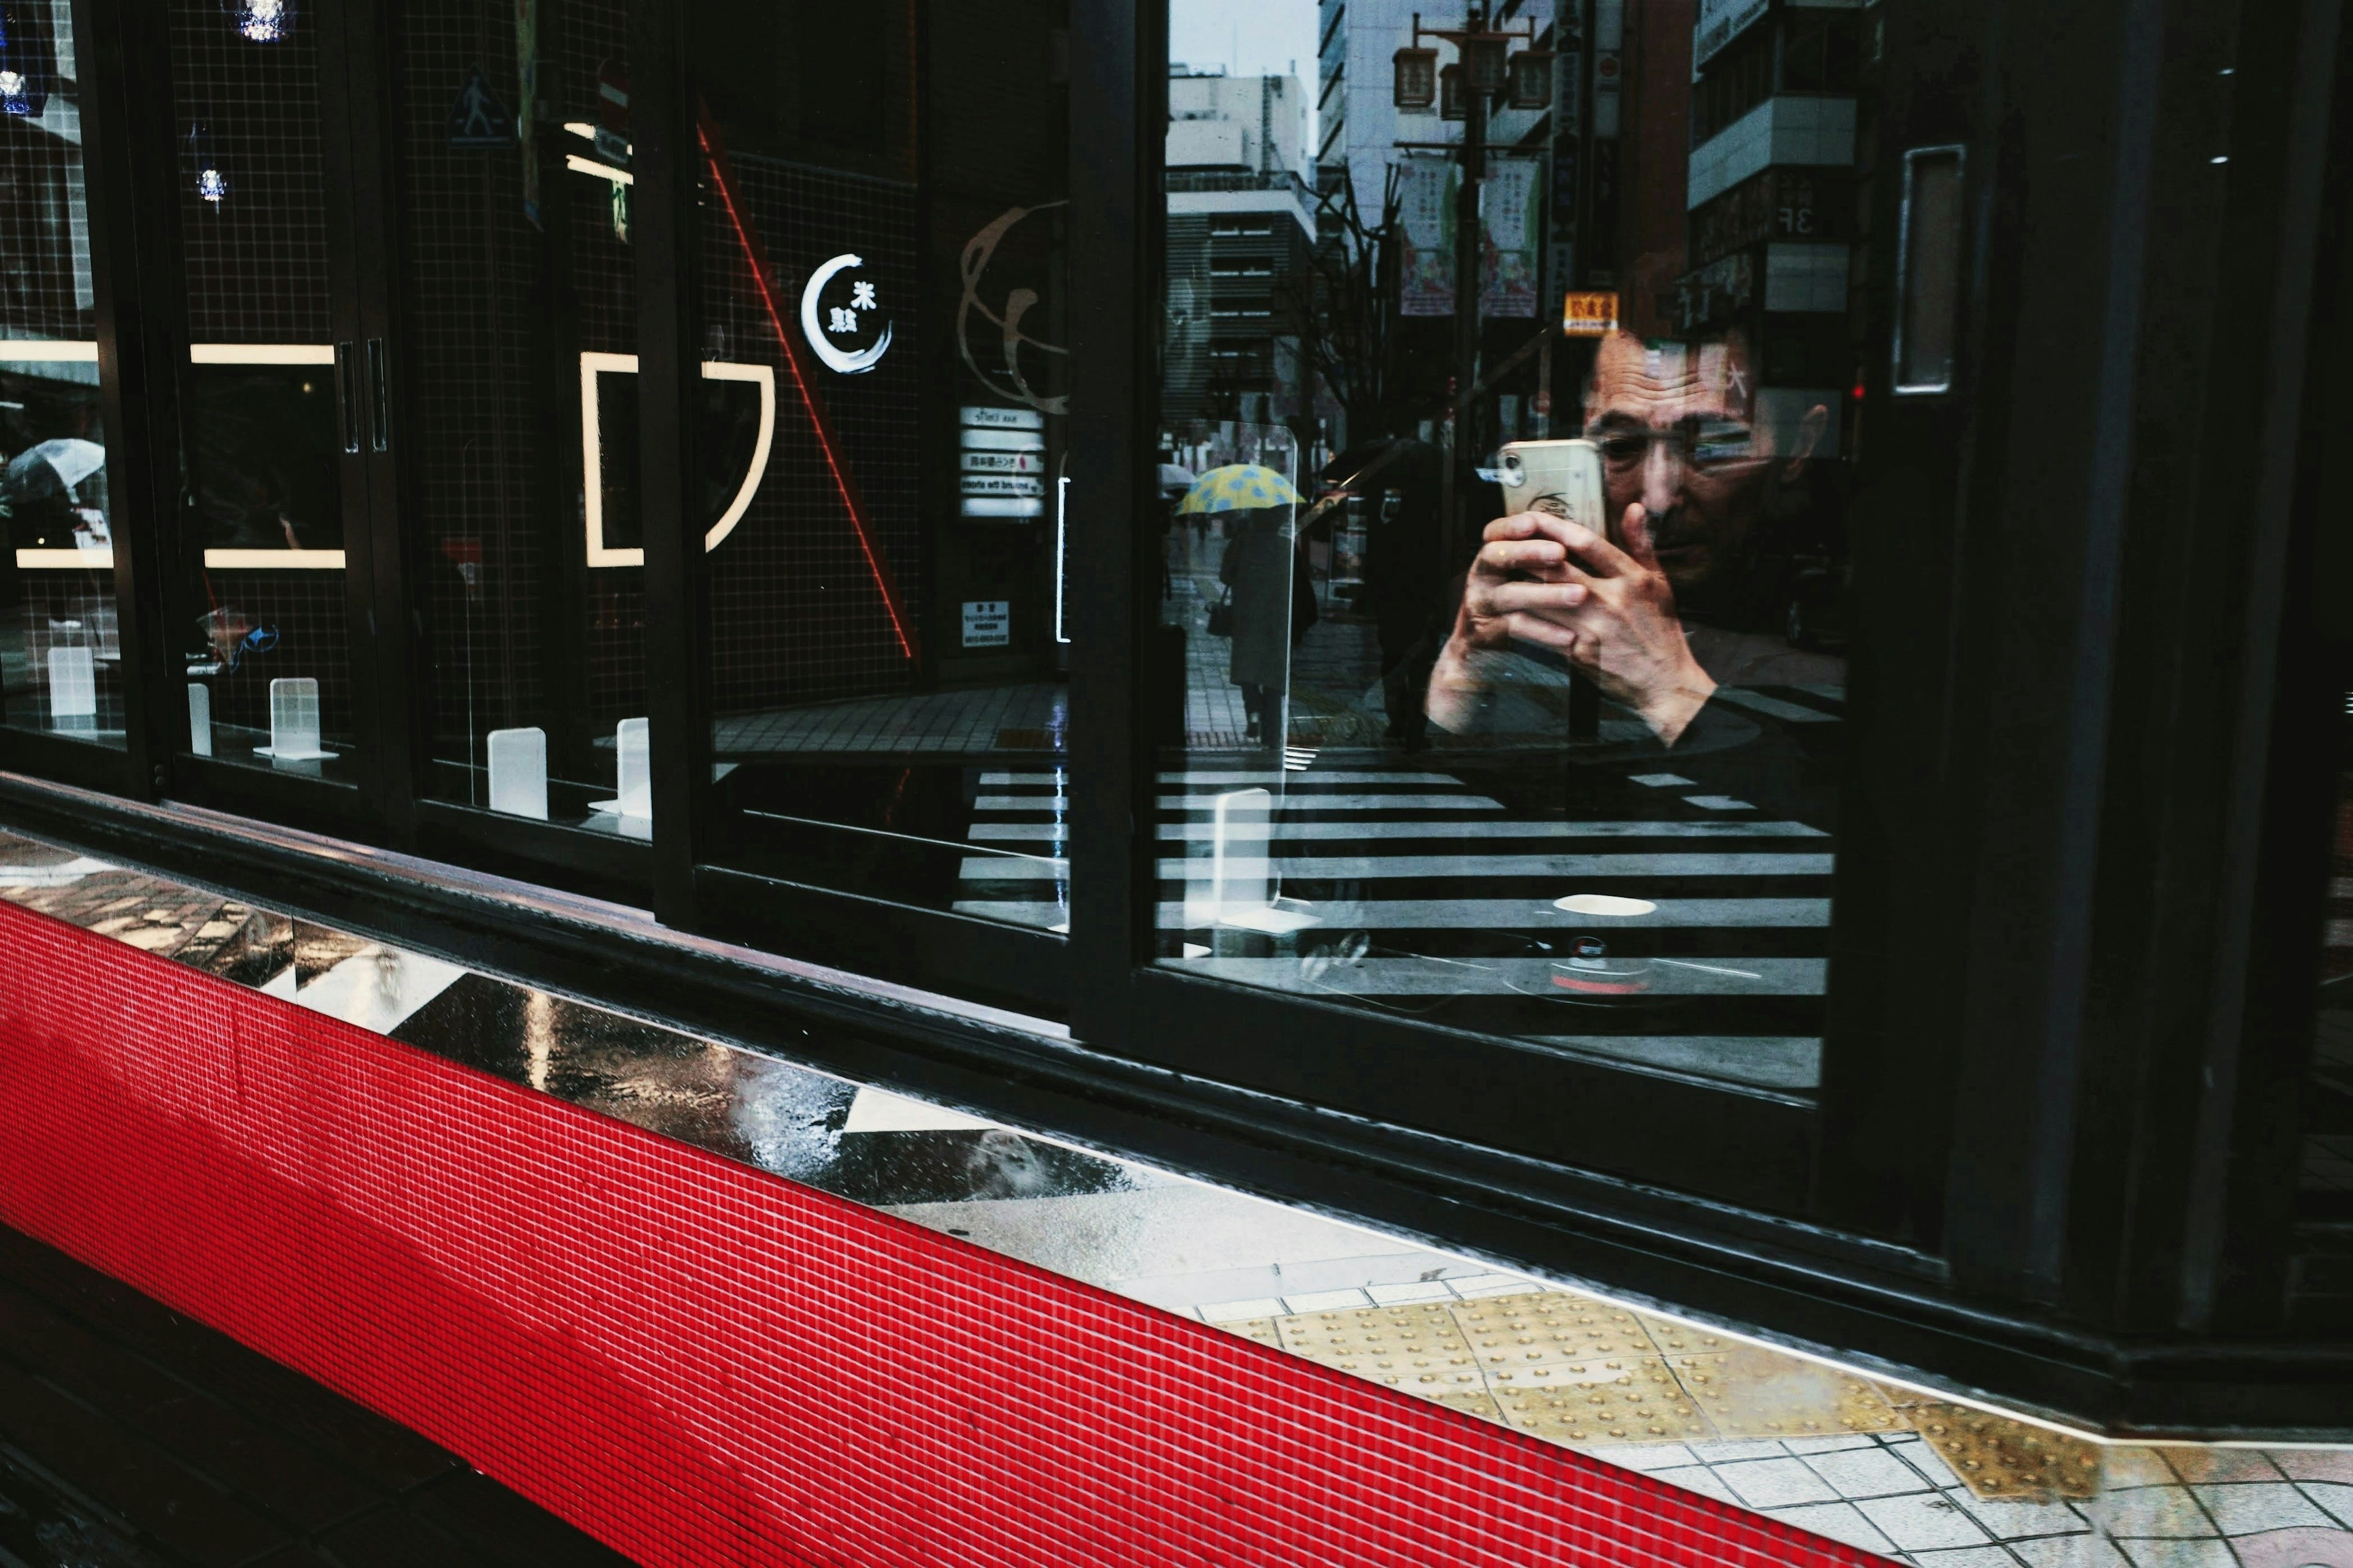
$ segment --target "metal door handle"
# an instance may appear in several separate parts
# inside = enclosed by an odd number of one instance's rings
[[[389,449],[389,400],[386,343],[380,337],[367,340],[366,348],[371,386],[372,432],[374,451],[383,453]]]
[[[357,384],[358,369],[353,342],[339,342],[335,347],[338,405],[343,450],[351,455],[361,450],[359,387]]]
[[[1950,144],[1908,149],[1903,161],[1893,342],[1893,390],[1898,396],[1948,393],[1955,387],[1959,351],[1960,310],[1965,281],[1965,146]]]

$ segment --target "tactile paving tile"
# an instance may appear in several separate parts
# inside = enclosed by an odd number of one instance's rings
[[[1905,1424],[1873,1385],[1860,1377],[1758,1346],[1733,1343],[1716,1352],[1668,1357],[1677,1377],[1725,1438],[1773,1438],[1897,1429]]]
[[[1654,1355],[1654,1346],[1632,1314],[1581,1296],[1559,1292],[1540,1292],[1493,1298],[1456,1304],[1451,1310],[1481,1365],[1492,1372],[1574,1362]]]
[[[1986,1499],[2089,1498],[2097,1493],[2102,1471],[2098,1447],[2027,1424],[1955,1405],[1933,1403],[1918,1405],[1909,1412],[1913,1425],[1977,1496]]]
[[[1634,1313],[1635,1317],[1661,1352],[1667,1354],[1703,1354],[1719,1352],[1735,1342],[1712,1331],[1674,1322],[1645,1313]]]
[[[1549,1384],[1491,1384],[1491,1390],[1511,1425],[1534,1436],[1556,1441],[1630,1443],[1706,1440],[1718,1436],[1714,1426],[1685,1394],[1661,1357],[1652,1356],[1616,1362],[1584,1363],[1547,1369],[1556,1380]]]
[[[1275,1348],[1284,1348],[1274,1319],[1249,1319],[1221,1321],[1214,1325],[1222,1330]]]
[[[1508,1424],[1494,1396],[1483,1390],[1472,1391],[1464,1390],[1428,1394],[1420,1395],[1441,1405],[1498,1424]]]
[[[1935,1394],[1890,1384],[1873,1383],[1874,1386],[1890,1405],[1901,1411],[1914,1407],[1940,1403]]]
[[[1320,1363],[1404,1391],[1429,1396],[1450,1392],[1478,1392],[1483,1383],[1468,1344],[1443,1304],[1418,1304],[1296,1314],[1273,1320],[1282,1348]]]

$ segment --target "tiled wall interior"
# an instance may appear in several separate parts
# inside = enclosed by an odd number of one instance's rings
[[[121,942],[12,905],[1,907],[0,1090],[16,1110],[0,1127],[0,1217],[446,1444],[484,1470],[647,1563],[912,1563],[1726,1564],[1862,1563],[1863,1554],[1792,1527],[1066,1279],[459,1066],[266,993],[140,952],[182,931],[172,910],[126,911]]]

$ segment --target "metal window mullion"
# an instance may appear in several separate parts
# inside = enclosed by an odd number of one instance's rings
[[[694,868],[707,858],[710,755],[702,581],[692,437],[699,365],[699,149],[687,55],[687,7],[635,0],[629,17],[632,247],[637,267],[641,515],[654,828],[653,910],[665,924],[691,929],[698,923]]]
[[[161,313],[152,308],[177,281],[153,264],[180,255],[176,242],[162,243],[155,214],[170,232],[173,169],[169,80],[161,5],[151,0],[75,0],[72,4],[100,374],[100,414],[107,444],[117,616],[124,689],[128,791],[150,800],[168,792],[175,717],[165,640],[159,637],[164,537],[176,519],[175,371],[169,340],[153,330]]]
[[[1162,204],[1158,196],[1166,67],[1165,0],[1113,0],[1071,7],[1070,450],[1071,454],[1069,589],[1071,651],[1071,1025],[1080,1038],[1115,1049],[1126,1040],[1133,969],[1148,957],[1153,908],[1150,805],[1138,793],[1152,777],[1138,724],[1140,629],[1151,624],[1134,558],[1152,505],[1158,378],[1156,333]]]
[[[369,668],[353,670],[354,687],[372,686],[373,720],[364,738],[379,760],[371,786],[375,804],[394,845],[413,848],[421,776],[421,718],[427,702],[418,605],[411,603],[405,531],[424,526],[422,514],[400,502],[410,447],[402,405],[403,368],[400,292],[406,281],[398,259],[400,215],[396,197],[399,114],[388,16],[379,0],[348,0],[340,65],[345,92],[339,120],[348,145],[351,256],[335,268],[339,287],[352,290],[357,322],[366,438],[358,456],[343,459],[361,466],[368,499],[367,605]]]

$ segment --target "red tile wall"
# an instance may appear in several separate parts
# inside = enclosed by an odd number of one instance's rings
[[[0,1217],[415,1429],[645,1564],[1116,1565],[1868,1565],[1871,1556],[1039,1270],[599,1116],[16,907],[0,904]]]

